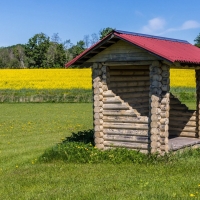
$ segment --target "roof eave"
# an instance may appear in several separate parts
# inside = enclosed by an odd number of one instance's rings
[[[113,32],[112,32],[100,41],[98,42],[88,49],[87,49],[79,55],[73,59],[65,65],[66,68],[70,67],[72,65],[79,65],[84,63],[91,58],[97,54],[104,50],[103,45],[107,43],[106,48],[114,43],[110,43],[110,45],[108,45],[109,41],[111,41],[112,40],[114,36]],[[85,62],[80,60],[83,59],[86,58]],[[90,55],[91,54],[93,55]]]

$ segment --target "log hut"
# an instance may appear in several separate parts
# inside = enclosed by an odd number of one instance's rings
[[[81,65],[87,67],[91,66],[92,72],[93,99],[94,136],[95,144],[97,148],[105,150],[110,148],[123,147],[140,151],[146,153],[153,153],[157,152],[162,155],[171,150],[176,150],[188,146],[196,145],[200,144],[200,49],[187,42],[188,41],[135,33],[115,30],[100,41],[66,64],[66,68],[72,65]],[[181,103],[174,95],[170,93],[170,68],[187,69],[194,69],[196,72],[196,88],[197,104],[196,111],[188,110],[187,106]]]

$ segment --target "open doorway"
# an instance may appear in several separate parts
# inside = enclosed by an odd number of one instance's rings
[[[196,126],[197,126],[196,119],[196,91],[195,74],[195,70],[183,69],[171,69],[170,72],[170,105],[169,126],[169,137],[186,137],[193,138],[197,137],[197,133]]]
[[[170,72],[170,91],[174,96],[180,100],[182,104],[185,104],[188,108],[190,110],[196,110],[196,87],[195,74],[195,70],[193,69],[171,69]]]

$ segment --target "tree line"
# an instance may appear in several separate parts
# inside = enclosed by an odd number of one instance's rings
[[[75,45],[69,40],[62,41],[58,33],[54,33],[51,38],[44,33],[40,33],[36,34],[31,38],[30,38],[26,44],[19,44],[8,47],[0,47],[0,69],[7,68],[15,69],[20,68],[64,68],[64,64],[68,62],[74,58],[88,48],[100,40],[108,34],[114,29],[107,26],[107,28],[101,29],[98,34],[94,33],[90,35],[85,35],[82,40],[78,41]],[[194,40],[196,46],[200,48],[200,33]]]

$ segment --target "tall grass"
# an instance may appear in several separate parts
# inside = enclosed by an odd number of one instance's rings
[[[28,89],[12,90],[6,89],[8,90],[0,90],[0,102],[3,103],[7,102],[12,103],[35,103],[33,102],[42,103],[48,103],[52,102],[59,103],[87,103],[92,102],[92,91],[91,89],[87,89],[79,88],[81,89],[75,88],[73,89],[44,89],[40,90],[34,89]]]

